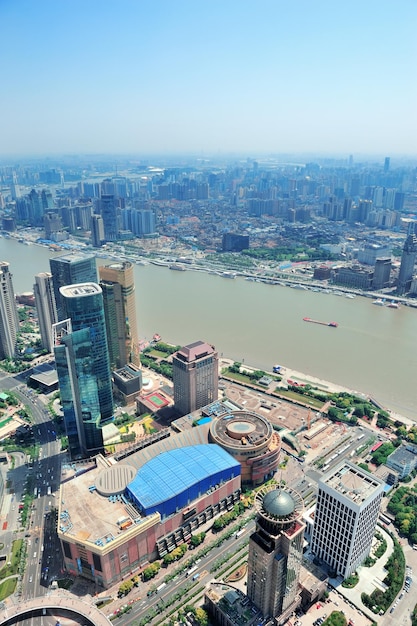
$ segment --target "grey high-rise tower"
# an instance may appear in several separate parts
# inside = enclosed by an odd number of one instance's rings
[[[53,344],[52,327],[58,320],[54,294],[52,277],[51,273],[44,272],[35,275],[34,293],[42,344],[42,347],[50,352],[53,352]]]
[[[9,263],[3,260],[0,264],[0,359],[9,358],[13,357],[15,353],[17,334],[19,327],[19,322],[12,279],[12,275],[9,269]]]
[[[256,531],[250,536],[249,545],[247,587],[247,595],[262,612],[263,616],[275,618],[277,624],[284,624],[300,602],[298,583],[302,557],[305,524],[302,522],[303,502],[299,494],[289,488],[276,485],[270,485],[261,489],[255,497],[256,521]]]
[[[411,286],[417,254],[417,236],[412,232],[411,225],[414,229],[414,224],[412,221],[409,226],[409,232],[403,248],[397,286],[397,292],[399,295],[403,295],[409,291]]]
[[[202,341],[198,341],[182,348],[173,354],[172,360],[173,370],[174,395],[175,409],[183,415],[194,411],[218,399],[218,354],[214,347]]]
[[[77,254],[67,254],[50,259],[50,266],[52,275],[55,300],[57,310],[58,320],[62,320],[66,318],[62,308],[60,288],[69,285],[87,282],[97,282],[97,277],[96,262],[94,257],[87,257]]]

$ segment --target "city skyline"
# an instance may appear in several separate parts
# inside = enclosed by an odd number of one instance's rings
[[[98,7],[93,3],[55,3],[49,0],[39,4],[29,0],[19,3],[1,3],[0,15],[6,27],[0,45],[4,65],[0,156],[60,154],[192,154],[204,157],[211,155],[289,153],[415,155],[417,89],[415,77],[417,6],[409,0],[404,0],[399,7],[387,2],[336,4],[327,1],[288,3],[265,0],[259,5],[243,2],[199,4],[184,0],[172,4],[164,0],[158,3],[124,1],[117,6],[105,0]]]

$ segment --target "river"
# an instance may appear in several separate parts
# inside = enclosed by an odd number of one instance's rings
[[[190,271],[174,271],[154,265],[135,265],[135,279],[139,333],[141,338],[151,339],[155,332],[168,342],[182,345],[201,339],[215,345],[220,354],[267,371],[276,363],[372,396],[385,407],[412,419],[416,419],[417,395],[417,310],[403,306],[399,309],[374,306],[371,299],[358,297],[351,299],[345,297],[247,281],[239,277],[233,280],[206,273]],[[0,260],[9,261],[16,293],[33,290],[34,274],[49,270],[49,258],[55,254],[46,248],[35,245],[28,246],[3,237],[0,241]],[[334,328],[303,322],[305,316],[318,320],[338,322],[338,327]],[[108,262],[99,258],[99,264]]]

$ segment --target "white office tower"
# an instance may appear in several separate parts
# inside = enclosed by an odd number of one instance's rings
[[[35,304],[38,316],[39,326],[41,337],[42,347],[50,352],[53,352],[53,344],[52,325],[58,321],[57,312],[55,301],[53,286],[52,273],[44,272],[35,275],[35,283],[33,287],[35,299]]]
[[[313,553],[321,560],[328,565],[332,573],[348,578],[364,560],[369,555],[384,489],[384,483],[374,476],[351,463],[344,461],[322,477],[318,484],[318,494],[311,545]]]

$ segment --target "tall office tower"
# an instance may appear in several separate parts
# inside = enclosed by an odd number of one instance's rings
[[[411,221],[409,225],[409,233],[405,242],[403,249],[397,285],[397,293],[402,296],[410,290],[412,278],[413,278],[414,268],[417,256],[417,236],[412,232],[410,231],[413,224]]]
[[[37,312],[42,343],[42,347],[50,352],[53,352],[53,340],[52,327],[58,320],[54,294],[52,277],[51,273],[44,272],[35,275],[35,283],[33,287],[35,299],[35,304]]]
[[[311,544],[312,552],[320,559],[326,563],[335,574],[348,578],[364,560],[369,554],[381,503],[384,491],[384,482],[351,463],[343,461],[319,480],[318,487],[318,493]]]
[[[9,270],[9,262],[2,261],[0,264],[0,359],[9,358],[13,357],[15,353],[17,333],[19,328],[19,321],[12,279],[12,275]]]
[[[91,217],[91,242],[94,247],[101,247],[105,240],[104,231],[104,227],[103,218],[97,214],[93,214]]]
[[[100,408],[98,386],[98,381],[95,371],[95,362],[93,344],[90,329],[86,328],[75,331],[72,329],[71,320],[67,319],[53,325],[53,344],[65,425],[71,458],[88,457],[103,451],[103,437],[100,425]]]
[[[103,292],[103,297],[109,353],[110,363],[112,369],[120,368],[129,363],[140,364],[139,351],[139,340],[137,326],[134,275],[134,265],[129,262],[122,262],[99,267],[100,286]]]
[[[380,258],[376,259],[374,269],[374,273],[372,281],[372,288],[375,290],[379,290],[390,286],[390,276],[392,263],[390,257],[385,258]]]
[[[390,167],[390,157],[386,157],[384,161],[384,173],[387,173],[389,171]]]
[[[100,204],[100,212],[103,220],[104,228],[105,241],[110,242],[116,241],[118,237],[118,230],[119,232],[118,223],[117,210],[114,195],[101,195]]]
[[[60,287],[64,319],[70,319],[72,330],[89,329],[91,344],[92,367],[97,380],[98,393],[101,419],[105,420],[113,417],[113,399],[111,374],[105,320],[102,289],[97,283],[89,282]]]
[[[190,413],[218,399],[218,354],[214,347],[202,341],[197,341],[182,348],[173,354],[172,362],[173,368],[174,397],[175,409],[182,415]]]
[[[305,525],[302,521],[303,503],[301,496],[291,489],[275,485],[269,485],[260,490],[255,497],[256,521],[256,528],[249,541],[247,588],[247,595],[262,612],[264,617],[268,616],[276,619],[276,624],[283,624],[300,603],[298,583],[302,557]]]
[[[97,282],[97,275],[96,262],[94,257],[85,257],[79,254],[67,254],[50,259],[50,267],[52,275],[55,300],[57,311],[59,321],[66,318],[62,310],[60,288],[64,286],[78,283],[91,282]]]

